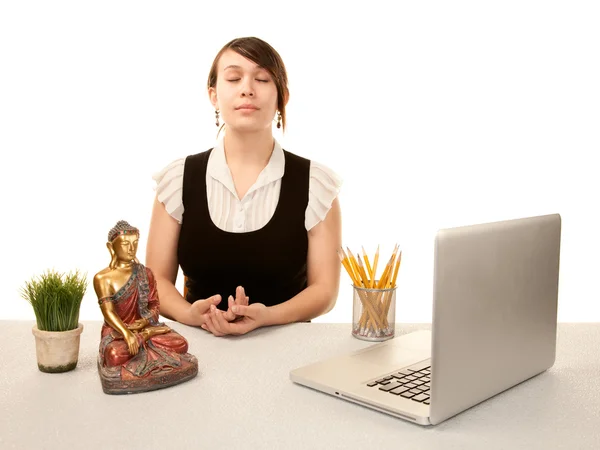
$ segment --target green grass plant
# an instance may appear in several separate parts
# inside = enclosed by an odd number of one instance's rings
[[[35,314],[38,329],[45,331],[66,331],[76,329],[78,325],[80,306],[88,284],[86,275],[77,270],[67,274],[52,270],[48,270],[41,275],[36,276],[25,283],[21,290],[21,296],[32,305]]]

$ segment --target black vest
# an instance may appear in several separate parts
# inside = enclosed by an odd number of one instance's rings
[[[207,163],[211,150],[186,157],[183,178],[183,202],[184,210],[178,245],[178,260],[184,274],[188,279],[188,292],[186,300],[191,303],[199,299],[204,299],[219,293],[222,298],[218,308],[225,311],[228,307],[228,297],[235,294],[236,287],[242,285],[251,303],[261,303],[270,306],[285,302],[307,287],[307,276],[308,235],[305,226],[305,211],[308,205],[310,161],[284,150],[285,166],[278,203],[273,216],[264,227],[255,231],[242,233],[226,232],[217,227],[210,217],[207,198],[206,181]]]

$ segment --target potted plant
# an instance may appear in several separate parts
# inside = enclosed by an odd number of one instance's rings
[[[32,305],[36,318],[36,323],[32,331],[35,338],[38,367],[41,372],[56,373],[70,371],[76,367],[78,360],[80,337],[84,327],[79,321],[80,306],[87,287],[86,275],[82,275],[78,270],[65,274],[52,270],[48,270],[40,276],[37,276],[26,282],[21,292],[22,296]]]

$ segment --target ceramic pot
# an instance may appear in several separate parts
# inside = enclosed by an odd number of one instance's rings
[[[80,336],[83,330],[83,326],[80,322],[77,328],[72,330],[60,332],[43,331],[34,326],[32,332],[35,337],[37,361],[39,370],[48,373],[57,373],[66,372],[72,370],[77,366],[80,342]]]

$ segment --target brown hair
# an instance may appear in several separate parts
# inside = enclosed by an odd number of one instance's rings
[[[207,85],[208,88],[215,88],[217,80],[217,70],[218,62],[222,54],[229,49],[252,61],[269,72],[276,86],[278,96],[277,103],[277,107],[281,115],[282,129],[285,130],[286,122],[285,104],[289,94],[287,73],[282,59],[278,52],[270,45],[266,42],[256,37],[243,37],[234,39],[226,44],[219,52],[214,60],[209,73]]]

